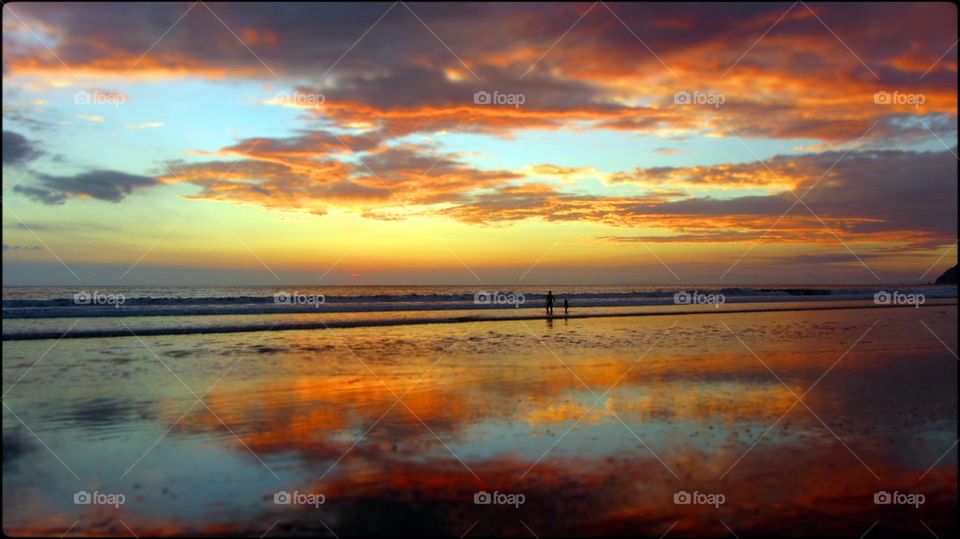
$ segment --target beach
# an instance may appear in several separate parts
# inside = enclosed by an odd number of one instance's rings
[[[316,534],[328,536],[709,535],[927,536],[956,534],[957,468],[956,299],[910,309],[835,302],[837,309],[810,310],[804,302],[772,312],[659,313],[653,316],[486,320],[312,329],[22,340],[3,340],[4,531],[9,535]],[[74,504],[78,491],[124,503]],[[147,327],[130,318],[120,326]]]

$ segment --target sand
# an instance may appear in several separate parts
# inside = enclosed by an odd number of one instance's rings
[[[4,342],[4,530],[9,534],[115,534],[206,533],[362,535],[555,535],[559,534],[748,535],[780,531],[816,535],[926,535],[925,524],[942,537],[956,533],[957,440],[957,308],[950,306],[918,309],[868,309],[434,324],[320,330]],[[122,506],[74,505],[73,496],[78,490],[125,495]],[[924,494],[921,506],[874,504],[876,492]],[[309,495],[324,495],[322,505],[274,504],[277,491]],[[497,493],[496,504],[474,504],[477,492]],[[684,493],[707,504],[678,504]]]

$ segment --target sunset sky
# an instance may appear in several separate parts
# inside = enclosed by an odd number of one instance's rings
[[[223,4],[177,4],[15,3],[3,6],[3,275],[5,284],[612,284],[862,283],[931,281],[957,260],[957,7],[946,3],[810,4],[418,4]]]

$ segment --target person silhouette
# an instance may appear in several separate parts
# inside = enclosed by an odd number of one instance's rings
[[[564,299],[563,305],[564,309],[564,315],[566,316],[568,313],[569,307],[569,303],[567,299]]]
[[[553,295],[552,291],[548,291],[548,293],[546,297],[545,302],[546,311],[547,315],[553,315],[553,309],[555,301],[555,297]]]

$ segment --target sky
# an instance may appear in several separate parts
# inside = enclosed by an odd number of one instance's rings
[[[947,3],[557,3],[553,4],[491,3],[82,3],[9,3],[3,6],[3,274],[4,285],[461,284],[813,284],[929,282],[957,260],[957,7]]]

